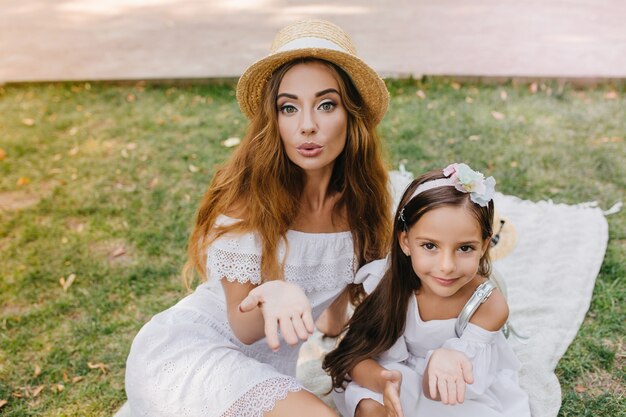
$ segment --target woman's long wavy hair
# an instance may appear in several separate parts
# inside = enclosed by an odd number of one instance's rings
[[[375,290],[363,300],[355,310],[348,324],[348,331],[337,347],[326,355],[322,366],[332,379],[332,389],[342,390],[350,379],[349,372],[362,360],[376,357],[391,347],[404,331],[409,301],[410,297],[420,288],[420,280],[412,268],[411,259],[403,253],[399,243],[399,237],[402,232],[411,228],[425,214],[432,210],[445,206],[464,207],[470,211],[479,224],[483,240],[490,238],[493,232],[492,227],[494,210],[492,201],[484,208],[470,201],[469,194],[461,192],[450,186],[438,187],[422,192],[408,202],[410,197],[420,184],[428,181],[444,178],[442,169],[426,173],[412,182],[404,193],[395,216],[394,235],[390,253],[389,266]],[[489,276],[491,271],[488,247],[480,260],[478,274],[482,276]],[[403,207],[404,221],[399,217]]]
[[[305,172],[287,157],[279,132],[276,98],[283,75],[295,65],[313,62],[321,63],[331,70],[337,81],[342,102],[348,113],[347,138],[344,149],[335,161],[328,192],[340,194],[334,209],[334,217],[345,211],[354,242],[355,254],[360,265],[383,256],[391,239],[391,199],[387,185],[388,178],[382,155],[380,140],[375,130],[375,125],[367,118],[361,96],[347,74],[341,68],[327,61],[307,58],[288,62],[274,72],[266,85],[259,110],[252,120],[242,142],[225,164],[216,172],[200,204],[195,225],[188,241],[188,260],[183,271],[184,282],[190,289],[196,270],[202,280],[208,279],[206,264],[207,248],[213,240],[227,232],[256,232],[262,242],[261,271],[262,282],[283,278],[283,261],[276,258],[279,245],[298,214],[305,177]],[[234,207],[246,208],[241,222],[232,225],[215,227],[217,215],[232,213]],[[350,287],[353,301],[358,300],[359,287]]]

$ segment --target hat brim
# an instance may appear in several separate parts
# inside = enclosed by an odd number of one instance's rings
[[[236,95],[241,111],[247,118],[252,119],[258,110],[261,102],[264,88],[274,71],[286,63],[299,58],[309,58],[320,59],[331,62],[342,68],[353,81],[363,100],[367,116],[377,125],[382,119],[387,110],[389,102],[389,93],[384,82],[376,72],[356,56],[340,51],[321,48],[304,48],[280,52],[268,56],[252,64],[238,80]]]
[[[509,219],[502,216],[496,211],[494,217],[494,233],[499,233],[499,238],[496,244],[491,246],[489,252],[490,260],[495,261],[505,257],[515,249],[516,239],[516,230],[513,224]],[[503,220],[504,222],[500,228],[500,221]]]

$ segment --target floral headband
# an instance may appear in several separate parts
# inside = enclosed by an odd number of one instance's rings
[[[425,191],[444,186],[453,186],[459,191],[470,194],[470,199],[475,203],[482,207],[486,207],[492,199],[495,192],[495,179],[491,176],[485,179],[483,174],[477,171],[472,170],[467,164],[461,163],[452,163],[443,170],[444,178],[425,182],[419,185],[407,201],[407,203],[419,194]],[[406,225],[404,214],[404,206],[400,213],[400,219]]]

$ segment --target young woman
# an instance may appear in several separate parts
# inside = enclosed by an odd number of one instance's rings
[[[132,416],[329,416],[337,414],[311,393],[303,389],[294,377],[299,347],[313,331],[315,322],[327,334],[337,335],[345,325],[348,298],[359,298],[359,288],[351,285],[357,268],[384,255],[390,241],[391,219],[386,170],[381,157],[380,142],[374,129],[388,108],[388,91],[379,76],[357,57],[350,38],[338,27],[325,21],[309,20],[289,26],[278,32],[269,56],[248,67],[237,86],[237,96],[241,109],[251,122],[244,140],[224,166],[218,170],[200,204],[195,226],[189,240],[188,271],[195,269],[206,282],[173,307],[153,317],[136,336],[127,361],[126,388]]]

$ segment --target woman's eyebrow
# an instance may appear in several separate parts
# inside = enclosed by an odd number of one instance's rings
[[[277,95],[277,99],[283,97],[285,97],[296,100],[298,97],[295,95],[288,93],[281,93]]]
[[[335,93],[339,96],[339,92],[335,89],[333,88],[329,88],[321,91],[315,94],[316,97],[319,97],[329,93]]]

